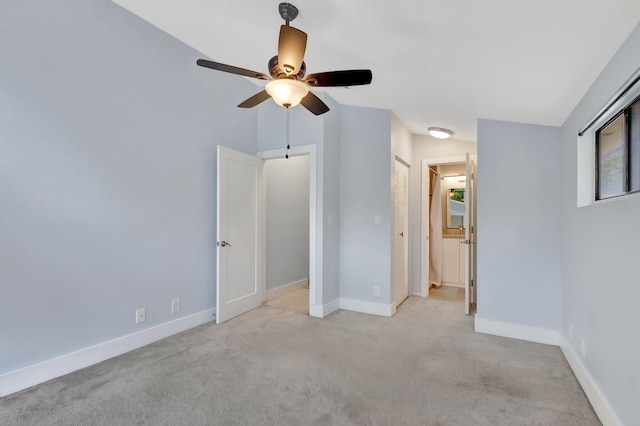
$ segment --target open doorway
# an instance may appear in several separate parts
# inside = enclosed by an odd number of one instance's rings
[[[263,151],[254,156],[222,146],[217,146],[217,212],[216,289],[216,322],[220,323],[257,307],[263,303],[266,290],[266,205],[265,198],[266,190],[263,165],[266,160],[285,157],[286,150]],[[316,295],[322,295],[322,282],[317,265],[321,265],[322,240],[317,238],[318,231],[317,210],[317,158],[315,145],[293,147],[289,152],[292,157],[303,155],[308,155],[308,238],[308,307],[309,315],[320,318],[325,317],[321,298]]]
[[[264,160],[263,175],[265,190],[265,305],[291,311],[309,313],[310,241],[310,215],[309,190],[310,172],[309,155],[300,155],[287,158],[275,158]]]
[[[475,284],[475,246],[476,242],[475,207],[475,160],[468,153],[465,157],[428,160],[423,160],[422,166],[421,205],[422,226],[421,267],[421,295],[459,303],[463,306],[466,314],[472,313],[475,308],[476,289]]]

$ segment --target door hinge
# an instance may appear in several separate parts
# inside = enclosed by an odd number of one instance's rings
[[[475,229],[474,226],[471,226],[471,233],[474,233]]]

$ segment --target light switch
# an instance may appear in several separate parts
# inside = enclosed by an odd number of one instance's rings
[[[327,219],[327,223],[330,224],[334,224],[335,222],[335,218],[333,214],[328,214]]]
[[[381,222],[381,218],[380,214],[375,214],[374,217],[374,224],[379,225]]]

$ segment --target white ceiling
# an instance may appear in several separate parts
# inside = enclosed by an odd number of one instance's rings
[[[640,20],[640,0],[396,0],[392,1],[362,0],[289,0],[301,11],[292,25],[308,33],[308,41],[305,59],[308,73],[346,69],[369,68],[374,73],[371,86],[325,89],[338,103],[390,109],[416,134],[425,134],[429,125],[453,129],[455,140],[476,141],[476,119],[481,118],[557,126],[561,125],[602,70]],[[283,22],[278,13],[278,0],[113,0],[118,4],[196,49],[212,60],[267,73],[267,60],[276,53],[279,27]],[[228,99],[236,105],[245,99]]]

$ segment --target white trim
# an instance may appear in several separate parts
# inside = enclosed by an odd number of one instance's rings
[[[395,309],[395,303],[388,305],[381,303],[370,302],[352,299],[340,298],[339,301],[339,308],[345,310],[366,313],[380,316],[389,317],[393,316]]]
[[[209,309],[192,315],[162,324],[73,352],[33,365],[24,368],[0,375],[0,397],[2,397],[95,364],[147,345],[170,336],[213,321],[215,314],[215,309]]]
[[[279,297],[284,296],[297,290],[305,288],[308,288],[309,282],[308,278],[306,278],[301,280],[280,286],[276,288],[269,290],[265,292],[265,301],[272,300]]]
[[[320,305],[310,306],[310,316],[319,318],[323,318],[336,311],[339,309],[339,299],[334,299],[334,300],[324,305]]]
[[[517,339],[551,345],[559,346],[560,342],[560,335],[557,331],[529,326],[490,320],[479,318],[476,313],[474,324],[474,329],[476,332]]]
[[[322,169],[318,164],[319,159],[316,152],[316,145],[310,145],[293,146],[288,152],[290,156],[309,155],[309,312],[310,316],[322,318],[322,310],[318,309],[316,294],[322,294],[323,290],[322,275],[322,267],[323,240],[317,236],[322,234],[322,221],[318,222],[318,217],[322,218],[322,203],[318,201],[318,185],[322,180],[318,173]],[[284,157],[287,153],[286,149],[278,149],[258,152],[257,156],[263,160]],[[260,255],[261,265],[266,265],[266,238],[262,238],[262,249]],[[265,226],[266,206],[262,201],[259,214],[262,218],[263,227]],[[267,280],[263,279],[263,287]],[[264,267],[262,274],[266,273]]]
[[[441,287],[460,288],[465,289],[465,283],[459,283],[446,281],[442,281],[441,283]]]
[[[600,420],[604,426],[617,426],[622,424],[600,388],[580,359],[575,351],[564,336],[561,339],[560,348],[572,370]]]
[[[319,305],[310,305],[309,308],[309,316],[319,318],[324,318],[323,313],[323,306]]]

